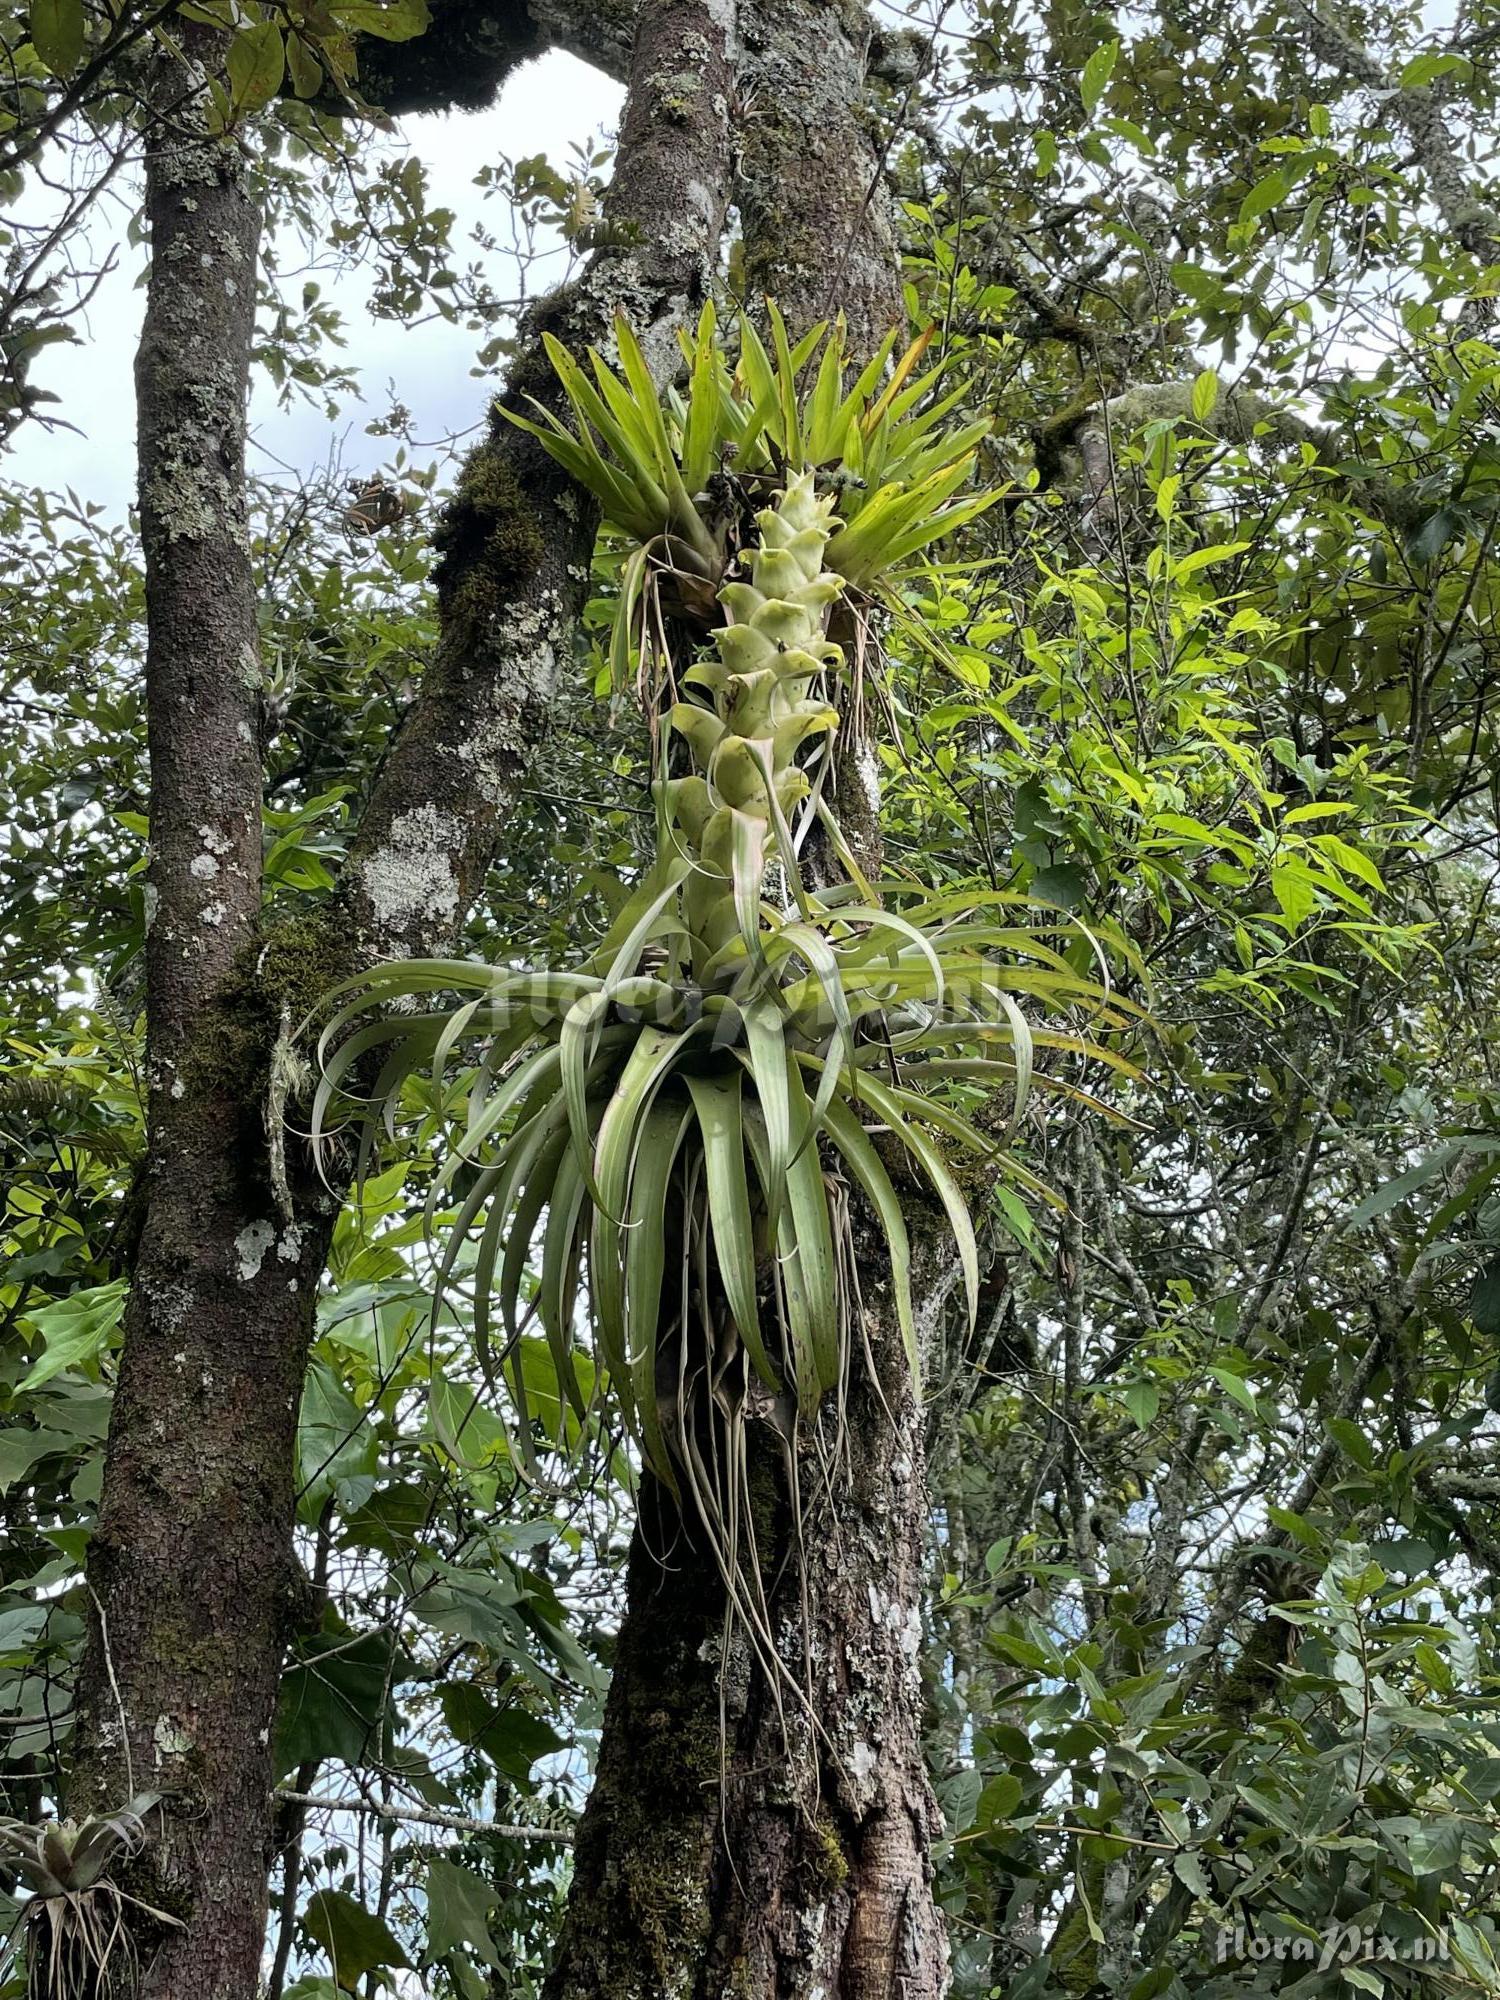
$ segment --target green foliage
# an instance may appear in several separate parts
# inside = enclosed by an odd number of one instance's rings
[[[300,1544],[327,1600],[292,1643],[278,1734],[279,1779],[347,1802],[287,1849],[296,1948],[287,1994],[338,2000],[328,1968],[416,1966],[433,1994],[533,1996],[559,1919],[556,1851],[468,1824],[373,1823],[362,1796],[465,1822],[571,1816],[595,1736],[626,1535],[619,1460],[580,1502],[538,1485],[613,1409],[548,1275],[613,1233],[628,1384],[631,1306],[658,1280],[638,1214],[693,1215],[719,1295],[708,1150],[731,1183],[734,1093],[752,1262],[797,1236],[860,1177],[838,1139],[887,1124],[881,1087],[962,1188],[980,1268],[980,1317],[939,1327],[926,1360],[935,1565],[922,1652],[948,1836],[938,1854],[959,2000],[1495,1991],[1497,1317],[1495,868],[1497,357],[1478,288],[1486,188],[1455,233],[1405,120],[1426,103],[1468,177],[1494,126],[1497,66],[1482,22],[1323,10],[1374,66],[1357,74],[1302,9],[1013,10],[971,0],[936,89],[886,99],[913,324],[937,329],[922,352],[893,337],[883,383],[815,348],[700,328],[663,403],[635,395],[626,352],[569,368],[574,428],[544,427],[610,514],[591,615],[599,685],[676,676],[685,727],[650,732],[568,689],[462,952],[579,969],[599,992],[650,897],[600,942],[653,867],[659,828],[692,859],[630,967],[651,989],[701,988],[718,949],[738,1041],[610,1001],[584,1079],[584,1158],[567,1116],[523,1159],[520,1092],[490,1128],[514,1020],[491,975],[461,958],[418,1005],[477,1004],[441,1068],[404,1081],[388,1158],[341,1220],[299,1429]],[[118,1330],[110,1324],[133,1226],[145,813],[140,580],[133,540],[83,503],[11,492],[0,502],[6,982],[0,1252],[0,1767],[11,1812],[38,1825],[61,1777]],[[804,469],[847,533],[887,485],[905,506],[973,451],[950,495],[917,503],[952,532],[870,577],[847,540],[824,680],[782,697],[879,712],[884,878],[838,901],[820,821],[798,871],[830,969],[775,941],[807,925],[774,823],[710,874],[685,813],[728,727],[719,597],[773,495]],[[435,623],[422,540],[436,473],[395,464],[411,513],[368,538],[339,527],[346,497],[319,486],[259,506],[271,910],[314,928],[371,774],[423,670]],[[284,241],[370,258],[381,315],[472,317],[486,370],[503,350],[495,285],[464,281],[417,157],[334,141],[313,105],[352,74],[339,30],[245,9],[219,114],[257,154]],[[1028,1001],[1033,1091],[994,1162],[942,1121],[1010,1122],[1024,1038],[991,1011],[976,1042],[923,1050],[934,967],[896,921],[1060,977],[1088,1020],[1097,940],[1119,1005],[1151,1006],[1150,1090]],[[57,0],[8,26],[0,146],[36,128],[114,17]],[[260,366],[272,388],[328,401],[342,392],[337,294],[324,271],[263,304]],[[526,230],[542,212],[586,243],[598,160],[559,172],[540,158],[487,170]],[[652,1107],[614,1122],[630,1168],[612,1216],[593,1207],[604,1103],[650,1035],[664,1063]],[[819,1369],[789,1310],[790,1256],[754,1299],[764,1350],[784,1393]],[[1405,1942],[1446,1934],[1448,1961],[1402,1967],[1366,1948],[1322,1974],[1291,1947],[1370,1924]],[[7,424],[64,328],[4,325]],[[514,569],[535,555],[501,488],[454,506]],[[879,1130],[869,1141],[892,1230],[926,1169]],[[508,1060],[560,1088],[565,993]],[[780,1099],[772,1048],[794,1013],[810,1032]],[[480,1342],[503,1351],[508,1430],[487,1387]],[[578,1400],[560,1388],[546,1317],[569,1340]],[[1288,1952],[1213,1960],[1238,1928]],[[98,92],[65,142],[114,132]],[[255,111],[279,68],[300,102]],[[688,1149],[701,1161],[696,1210],[679,1198]],[[818,778],[813,733],[789,766]],[[882,1004],[899,1046],[875,1056]]]
[[[895,330],[863,367],[850,370],[842,327],[814,326],[794,345],[773,302],[768,307],[774,346],[769,353],[749,318],[741,320],[739,358],[732,373],[724,356],[715,307],[704,306],[694,339],[682,338],[688,390],[660,402],[639,342],[623,317],[614,327],[620,373],[590,349],[592,376],[551,336],[543,336],[575,417],[576,431],[544,409],[536,422],[506,411],[598,499],[608,522],[629,539],[611,652],[618,686],[628,680],[632,648],[647,657],[660,626],[660,591],[668,587],[674,606],[712,622],[715,593],[741,536],[753,538],[753,496],[777,488],[792,474],[816,470],[838,501],[826,553],[827,566],[853,588],[883,593],[888,574],[986,510],[998,496],[984,492],[954,497],[971,479],[975,450],[990,428],[983,420],[955,428],[945,422],[969,392],[961,380],[936,393],[943,370],[916,372],[933,336],[931,327],[897,357]]]
[[[437,1087],[456,1048],[478,1040],[484,1061],[459,1082],[468,1113],[427,1200],[430,1216],[461,1176],[468,1183],[438,1274],[446,1282],[471,1231],[478,1231],[474,1329],[488,1354],[492,1296],[498,1303],[520,1442],[529,1443],[530,1403],[522,1329],[535,1312],[553,1362],[556,1400],[589,1421],[573,1355],[575,1299],[584,1268],[602,1371],[597,1379],[655,1471],[675,1490],[682,1475],[720,1547],[733,1549],[743,1454],[721,1453],[708,1417],[715,1409],[737,1434],[754,1377],[784,1405],[789,1429],[845,1382],[859,1332],[847,1195],[825,1170],[819,1139],[877,1213],[912,1369],[919,1370],[903,1203],[863,1121],[875,1119],[933,1188],[957,1237],[971,1316],[977,1311],[978,1253],[965,1195],[944,1157],[943,1141],[969,1150],[1012,1179],[1036,1185],[1020,1161],[1006,1158],[941,1087],[949,1078],[1010,1095],[1012,1125],[1025,1110],[1035,1056],[1016,991],[1056,1007],[1104,1004],[1104,994],[1047,941],[1058,926],[1002,922],[1025,912],[1000,895],[962,905],[892,884],[889,910],[860,875],[815,892],[803,882],[792,818],[811,804],[847,857],[804,754],[838,725],[837,709],[810,694],[815,682],[835,691],[843,654],[823,633],[845,586],[823,561],[844,531],[805,471],[759,516],[745,576],[723,585],[715,652],[679,677],[692,694],[666,717],[698,769],[657,782],[657,856],[591,961],[576,972],[507,975],[468,961],[414,961],[350,982],[320,1040],[323,1071],[312,1119],[319,1131],[342,1081],[363,1064],[374,1074],[372,1100],[391,1123],[404,1078],[421,1062]],[[349,1022],[372,1004],[450,991],[464,997],[456,1010],[400,1011],[338,1040]],[[529,1245],[546,1215],[540,1279],[525,1311]],[[784,907],[768,895],[773,870],[787,886]]]

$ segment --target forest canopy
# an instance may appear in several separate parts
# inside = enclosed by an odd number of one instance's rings
[[[1500,249],[1495,8],[1200,0],[1004,9],[986,0],[9,0],[0,37],[0,2000],[1067,2000],[1500,1993]],[[619,109],[596,130],[583,63]]]

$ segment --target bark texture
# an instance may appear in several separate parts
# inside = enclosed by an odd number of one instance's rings
[[[861,1365],[848,1402],[848,1461],[832,1466],[826,1416],[821,1444],[804,1437],[799,1454],[801,1518],[786,1485],[779,1442],[767,1428],[752,1442],[756,1540],[780,1670],[774,1676],[742,1627],[726,1626],[724,1593],[712,1554],[660,1486],[647,1482],[631,1554],[629,1600],[615,1659],[598,1771],[576,1842],[574,1884],[547,2000],[938,2000],[946,1988],[947,1946],[932,1894],[931,1842],[940,1822],[923,1761],[919,1660],[926,1496],[919,1413],[888,1297],[871,1289],[867,1325],[881,1392]],[[877,1270],[883,1253],[872,1240],[861,1268]]]
[[[260,930],[260,780],[254,599],[244,537],[243,447],[257,208],[237,151],[184,128],[183,104],[220,51],[196,30],[188,63],[161,81],[174,113],[151,157],[152,268],[140,373],[141,491],[149,570],[153,879],[157,900],[147,979],[152,1088],[146,1201],[89,1578],[98,1610],[78,1689],[72,1806],[81,1812],[145,1788],[165,1795],[131,1887],[182,1924],[139,1937],[145,2000],[251,2000],[258,1987],[273,1820],[271,1730],[284,1647],[308,1596],[293,1550],[295,1430],[303,1370],[336,1202],[294,1153],[278,1168],[266,1129],[279,1126],[282,1036],[333,982],[380,957],[439,949],[452,939],[487,867],[571,650],[596,521],[547,457],[500,419],[469,460],[441,531],[441,647],[384,770],[333,905]],[[554,394],[537,349],[544,323],[570,342],[606,339],[616,311],[629,315],[660,366],[714,269],[728,181],[728,30],[722,5],[653,0],[641,10],[605,249],[575,290],[541,303],[512,393]]]
[[[799,329],[842,312],[854,350],[867,352],[904,319],[900,276],[882,160],[872,140],[865,90],[873,33],[872,17],[862,0],[745,0],[740,12],[743,49],[739,88],[744,114],[737,194],[744,240],[744,291],[751,306],[773,297],[791,326]]]
[[[342,887],[359,952],[374,956],[430,952],[476,895],[533,744],[542,735],[585,593],[598,514],[539,446],[496,411],[486,440],[470,455],[437,533],[442,634],[438,653],[366,813]],[[608,349],[618,313],[630,320],[659,379],[677,367],[676,330],[695,316],[711,287],[729,184],[730,14],[721,0],[654,0],[640,15],[616,170],[604,208],[611,249],[595,258],[577,289],[551,294],[530,316],[522,360],[503,400],[529,413],[528,396],[562,413],[567,407],[539,339],[545,329],[576,352],[591,342]]]
[[[216,31],[185,24],[181,57],[155,56],[148,87],[160,120],[147,156],[146,213],[151,233],[149,288],[138,365],[140,508],[146,562],[151,823],[147,961],[149,1159],[146,1198],[89,1577],[97,1613],[80,1679],[71,1803],[75,1812],[120,1805],[132,1787],[168,1796],[153,1828],[150,1899],[173,1914],[212,1909],[214,1919],[141,1940],[156,1992],[234,1993],[258,1959],[264,1920],[264,1797],[271,1783],[268,1731],[294,1574],[282,1524],[289,1518],[298,1367],[269,1337],[274,1295],[287,1289],[287,1238],[247,1227],[238,1080],[203,1056],[203,1030],[256,933],[261,889],[261,782],[256,607],[245,525],[245,429],[260,214],[245,155],[207,134],[199,114],[204,74],[223,56]]]

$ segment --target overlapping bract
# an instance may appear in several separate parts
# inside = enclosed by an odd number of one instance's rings
[[[814,810],[806,755],[835,726],[840,650],[825,633],[844,581],[825,564],[838,529],[835,505],[803,471],[759,517],[748,572],[719,590],[724,620],[668,717],[696,768],[657,781],[658,856],[590,963],[574,973],[507,973],[467,960],[391,965],[352,986],[323,1035],[316,1129],[351,1073],[381,1057],[372,1098],[392,1116],[402,1076],[428,1062],[439,1081],[459,1047],[481,1044],[462,1127],[430,1190],[434,1217],[468,1176],[441,1265],[444,1285],[477,1233],[474,1315],[484,1353],[501,1330],[522,1448],[530,1430],[518,1345],[531,1318],[540,1322],[563,1402],[587,1414],[575,1352],[577,1299],[585,1277],[599,1362],[617,1413],[659,1475],[675,1488],[685,1474],[702,1514],[722,1530],[735,1499],[715,1458],[715,1414],[735,1425],[755,1382],[787,1435],[846,1374],[858,1285],[849,1246],[847,1189],[861,1191],[885,1240],[897,1317],[916,1372],[908,1230],[891,1168],[870,1128],[887,1133],[943,1205],[958,1247],[972,1314],[979,1258],[968,1206],[945,1150],[993,1156],[996,1172],[1038,1185],[943,1092],[1004,1089],[1018,1118],[1031,1087],[1033,1038],[1014,995],[1029,992],[1057,1005],[1097,1002],[1099,989],[1073,972],[1044,927],[1008,922],[1005,896],[958,906],[891,884],[885,905],[862,880],[810,892],[799,876],[793,818]],[[458,1007],[387,1016],[343,1036],[369,1006],[431,993],[458,994]],[[528,1270],[540,1234],[537,1281]]]

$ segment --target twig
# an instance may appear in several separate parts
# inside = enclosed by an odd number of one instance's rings
[[[407,1808],[360,1798],[330,1798],[278,1787],[274,1796],[284,1801],[313,1809],[362,1813],[391,1821],[435,1826],[454,1831],[478,1834],[505,1839],[528,1840],[571,1844],[575,1837],[573,1828],[548,1828],[486,1820],[440,1810]]]

